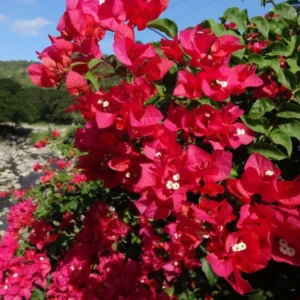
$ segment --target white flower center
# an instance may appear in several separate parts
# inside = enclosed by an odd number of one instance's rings
[[[237,133],[240,137],[242,134],[242,136],[246,134],[244,133],[246,133],[244,129],[237,128],[239,129],[237,129]]]
[[[281,253],[290,257],[291,257],[295,256],[296,252],[296,250],[288,245],[288,242],[284,239],[280,239],[279,241],[279,245],[280,245],[279,249]]]
[[[222,88],[226,88],[228,85],[227,81],[216,80],[216,83],[222,86]]]
[[[211,115],[209,113],[205,113],[205,117],[209,118]]]
[[[180,188],[180,184],[177,182],[173,182],[169,180],[168,182],[167,180],[166,186],[168,190],[176,190]]]
[[[178,266],[179,263],[176,261],[172,264],[174,264],[174,266]]]
[[[175,174],[174,176],[173,174],[173,179],[174,181],[178,181],[180,179],[180,175],[179,174]]]
[[[40,257],[40,261],[43,261],[44,259],[44,257]]]
[[[167,189],[171,190],[172,188],[173,190],[173,182],[171,181],[167,181],[166,185]]]
[[[104,101],[103,103],[103,107],[108,107],[109,106],[109,102],[108,101]]]
[[[265,173],[266,176],[273,176],[274,174],[275,173],[271,170],[267,170]]]
[[[130,172],[127,172],[125,176],[126,178],[130,178],[131,176]]]
[[[15,278],[18,277],[18,273],[16,273],[12,276]]]
[[[174,182],[176,183],[173,183],[173,190],[176,190],[180,188],[180,184],[178,182]]]
[[[232,246],[232,251],[235,252],[240,252],[246,250],[247,248],[246,244],[243,242],[239,242],[241,243],[238,243]]]

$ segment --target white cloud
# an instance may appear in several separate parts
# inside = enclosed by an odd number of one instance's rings
[[[12,30],[22,35],[29,36],[37,36],[40,34],[40,30],[44,27],[51,23],[46,19],[39,17],[36,18],[31,20],[17,20],[13,23],[12,28]]]
[[[7,21],[7,16],[5,16],[5,15],[0,13],[0,23],[6,23]]]

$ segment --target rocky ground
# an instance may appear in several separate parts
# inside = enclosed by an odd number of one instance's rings
[[[49,145],[44,148],[38,149],[33,146],[30,141],[29,134],[33,132],[40,132],[49,130],[47,126],[22,125],[22,127],[5,135],[5,138],[0,143],[0,191],[5,191],[13,189],[29,188],[31,184],[34,184],[41,174],[34,173],[33,168],[34,165],[37,161],[41,164],[48,163],[51,156],[58,156],[53,151]],[[0,232],[5,226],[5,216],[10,206],[14,204],[7,199],[0,199]],[[58,131],[64,132],[67,127],[61,127]]]

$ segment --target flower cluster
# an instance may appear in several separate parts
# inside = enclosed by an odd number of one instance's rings
[[[208,20],[194,27],[178,32],[176,24],[169,19],[156,19],[168,7],[168,0],[67,0],[67,9],[57,26],[61,36],[50,38],[52,45],[39,54],[42,63],[28,67],[32,82],[41,87],[60,87],[63,83],[74,100],[68,111],[79,111],[86,122],[84,128],[78,128],[75,135],[75,146],[81,153],[77,166],[81,172],[72,174],[67,185],[62,184],[53,171],[44,166],[35,165],[35,171],[43,169],[42,182],[46,186],[53,182],[61,197],[46,203],[39,212],[44,216],[58,218],[54,221],[33,218],[27,203],[22,211],[23,219],[20,226],[16,220],[12,220],[11,231],[17,233],[24,223],[28,228],[28,241],[37,251],[48,251],[53,267],[46,293],[49,299],[155,299],[159,300],[178,299],[181,292],[196,294],[200,298],[211,299],[209,292],[201,287],[201,277],[205,273],[211,286],[214,276],[222,277],[238,293],[242,295],[254,291],[248,275],[267,268],[271,261],[284,263],[295,266],[300,266],[300,204],[299,169],[292,164],[300,163],[295,149],[300,146],[295,129],[299,130],[299,81],[296,75],[300,40],[293,37],[297,32],[297,16],[289,5],[278,5],[268,16],[253,18],[250,23],[245,12],[235,8],[225,12],[220,25]],[[82,199],[75,204],[72,196],[81,192],[78,186],[92,181],[101,181],[103,198],[94,205],[85,200],[88,191],[82,191]],[[144,44],[135,40],[135,33],[147,28],[159,30],[169,36],[154,44]],[[103,56],[99,46],[107,31],[114,32],[114,57]],[[114,77],[119,82],[108,88],[100,87],[102,80]],[[60,169],[67,170],[72,162],[62,159],[56,163]],[[65,193],[71,193],[70,211],[65,208]],[[60,243],[62,233],[66,237],[75,236],[71,243]],[[30,276],[31,283],[45,289],[43,272],[42,285]],[[56,244],[59,251],[54,259],[50,244]],[[10,239],[13,254],[18,246]],[[28,298],[29,292],[23,290],[21,295]],[[9,274],[7,284],[2,288],[11,287]],[[26,260],[32,262],[25,253],[21,258]],[[11,214],[20,214],[17,207]]]

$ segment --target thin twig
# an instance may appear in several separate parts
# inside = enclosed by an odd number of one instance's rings
[[[165,39],[169,40],[169,38],[165,36],[158,31],[152,28],[149,28],[148,26],[148,28],[159,35]]]

